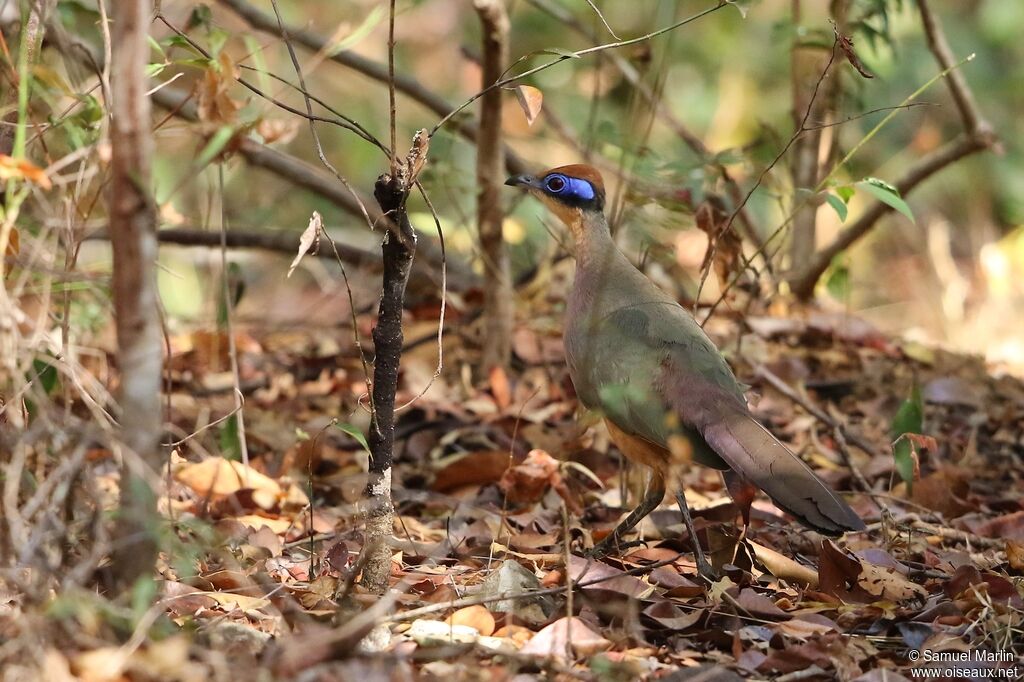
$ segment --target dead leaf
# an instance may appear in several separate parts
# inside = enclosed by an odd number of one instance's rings
[[[866,68],[854,50],[854,41],[848,36],[840,33],[836,29],[836,35],[839,46],[849,62],[857,71],[863,77],[867,79],[873,79],[874,75]]]
[[[578,656],[588,656],[610,648],[612,643],[594,631],[580,617],[565,617],[558,620],[544,628],[530,639],[520,650],[521,654],[547,657],[566,658],[567,644],[571,643],[573,653]]]
[[[225,496],[233,494],[243,489],[250,489],[272,494],[276,497],[281,495],[282,491],[278,483],[265,475],[236,461],[227,460],[221,457],[213,457],[196,464],[186,464],[175,473],[175,478],[202,496]]]
[[[12,157],[5,154],[0,154],[0,180],[17,179],[30,181],[45,190],[52,189],[52,184],[46,172],[26,159]]]
[[[1024,570],[1024,543],[1018,540],[1006,539],[1006,551],[1008,563],[1012,569],[1019,571]]]
[[[300,237],[298,252],[291,263],[287,272],[286,278],[290,278],[296,268],[299,264],[303,257],[312,248],[315,253],[319,245],[319,238],[323,225],[322,216],[316,211],[313,212],[307,226]]]
[[[495,620],[492,614],[482,605],[474,605],[457,610],[446,619],[446,622],[455,625],[462,625],[474,628],[480,635],[489,636],[493,634],[495,630]]]
[[[676,632],[687,629],[700,621],[704,614],[704,609],[694,608],[684,611],[669,600],[661,600],[651,605],[642,611],[642,616],[663,628]]]
[[[775,577],[818,588],[818,573],[809,567],[803,565],[767,547],[748,540],[748,543],[752,549],[757,560]]]
[[[532,126],[541,111],[543,103],[543,92],[535,87],[524,85],[518,85],[513,88],[518,102],[525,115],[528,125]]]

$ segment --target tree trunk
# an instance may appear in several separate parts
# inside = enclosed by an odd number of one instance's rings
[[[147,32],[152,10],[149,0],[119,0],[112,4],[112,90],[111,171],[108,200],[113,262],[112,282],[118,347],[117,357],[120,374],[120,419],[123,462],[120,512],[114,556],[114,575],[119,588],[129,588],[137,579],[153,569],[158,549],[156,531],[156,496],[150,482],[162,463],[159,440],[161,430],[160,403],[162,352],[155,270],[157,249],[155,204],[150,194],[152,141],[150,130],[150,108],[145,71],[149,55]]]
[[[480,367],[483,376],[494,367],[507,367],[511,354],[511,341],[514,319],[514,303],[509,256],[503,237],[504,214],[501,199],[505,161],[502,143],[502,90],[498,87],[481,96],[480,125],[477,138],[477,217],[480,243],[485,275],[484,280],[483,355]],[[507,62],[509,22],[503,0],[474,0],[474,6],[480,18],[483,29],[482,87],[487,87],[499,80]]]

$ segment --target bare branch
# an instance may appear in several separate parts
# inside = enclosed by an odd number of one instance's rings
[[[812,294],[817,281],[828,268],[834,258],[847,249],[869,232],[879,220],[893,210],[890,206],[881,202],[874,202],[869,209],[840,233],[833,242],[816,253],[806,268],[799,271],[790,282],[791,289],[799,298],[809,298]],[[921,183],[936,173],[965,157],[991,147],[985,140],[969,135],[962,135],[919,160],[894,185],[902,196],[906,196]]]
[[[484,271],[484,338],[481,371],[487,372],[494,367],[507,367],[511,354],[511,341],[514,311],[514,293],[512,287],[510,262],[503,236],[504,213],[501,200],[502,138],[502,91],[495,88],[481,98],[480,125],[477,141],[476,179],[478,188],[477,201],[477,221]],[[503,0],[474,0],[473,4],[483,26],[483,48],[482,81],[485,86],[499,79],[508,57],[509,20]]]
[[[335,178],[300,159],[248,138],[242,138],[237,150],[251,165],[263,168],[294,184],[317,194],[343,210],[355,216],[363,217],[362,207],[365,207],[374,225],[387,226],[392,222],[361,194],[359,203],[353,198],[353,194],[338,184]],[[159,90],[151,95],[154,102],[180,118],[192,121],[198,120],[195,107],[189,100],[189,94],[168,87]],[[478,278],[465,263],[449,259],[449,274],[462,282],[475,282]],[[421,257],[438,267],[442,259],[437,247],[431,242],[424,242],[420,249]]]
[[[947,83],[965,127],[965,133],[929,154],[910,167],[901,178],[893,184],[904,197],[921,183],[944,168],[971,154],[988,149],[1001,152],[1001,143],[990,124],[981,115],[966,80],[957,67],[960,63],[953,56],[940,23],[932,12],[927,0],[917,0],[928,45],[944,73]],[[836,256],[846,250],[873,229],[879,220],[893,210],[887,205],[876,200],[868,210],[839,234],[833,242],[818,252],[803,269],[796,272],[790,279],[790,287],[798,297],[806,299],[812,296],[817,282]]]
[[[327,38],[312,32],[285,25],[288,36],[297,43],[312,51],[328,53],[331,61],[352,69],[378,82],[387,84],[389,79],[387,66],[347,50],[335,51]],[[429,109],[439,116],[446,117],[456,109],[454,105],[429,89],[413,77],[399,73],[395,75],[394,83],[396,91],[400,92]],[[218,0],[246,21],[253,28],[276,35],[281,35],[275,19],[244,0]],[[506,169],[511,175],[529,171],[527,164],[508,147],[504,149]],[[453,124],[457,132],[471,142],[475,142],[478,128],[473,122],[459,121]]]

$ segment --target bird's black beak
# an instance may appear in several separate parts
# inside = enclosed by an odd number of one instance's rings
[[[520,186],[528,188],[536,186],[537,180],[532,176],[524,174],[511,176],[503,183],[508,186]]]

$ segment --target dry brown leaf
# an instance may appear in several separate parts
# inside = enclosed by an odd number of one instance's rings
[[[280,534],[284,533],[293,527],[293,523],[287,519],[281,518],[269,518],[253,514],[241,515],[243,516],[232,517],[235,521],[258,531],[265,527],[276,534]]]
[[[1024,570],[1024,543],[1018,540],[1008,539],[1006,542],[1006,551],[1008,563],[1012,569],[1019,571]]]
[[[567,643],[571,642],[572,652],[578,656],[588,656],[610,648],[612,643],[591,629],[580,617],[562,618],[544,628],[530,639],[520,650],[520,654],[549,657],[565,658],[567,650]]]
[[[222,606],[230,606],[237,607],[245,611],[254,610],[258,610],[267,606],[271,603],[269,599],[249,596],[239,594],[223,592],[209,591],[211,592],[199,592],[198,595],[209,597]]]
[[[299,264],[306,253],[318,246],[320,233],[323,228],[323,222],[322,217],[317,211],[313,211],[307,226],[300,237],[300,241],[298,251],[290,265],[285,278],[290,278],[296,268]]]
[[[200,495],[225,496],[233,494],[243,489],[249,489],[270,493],[277,497],[283,493],[278,483],[265,475],[236,461],[227,460],[221,457],[214,457],[195,464],[186,464],[175,473],[175,478],[182,483],[191,488]]]
[[[868,593],[883,600],[900,601],[927,596],[927,591],[921,586],[911,582],[897,571],[891,568],[877,565],[861,560],[862,571],[858,579],[858,585]]]
[[[749,546],[753,549],[755,557],[771,574],[777,578],[783,579],[814,587],[818,587],[818,572],[795,561],[767,547],[748,540]]]
[[[30,181],[46,191],[52,188],[52,183],[44,170],[25,159],[12,157],[5,154],[0,154],[0,180],[19,179]]]
[[[495,630],[495,620],[492,614],[482,605],[474,605],[457,610],[445,620],[452,625],[462,625],[474,628],[480,635],[489,636],[493,634]]]
[[[513,88],[518,102],[525,115],[528,125],[532,126],[541,111],[543,103],[543,92],[536,87],[525,85],[518,85]]]

